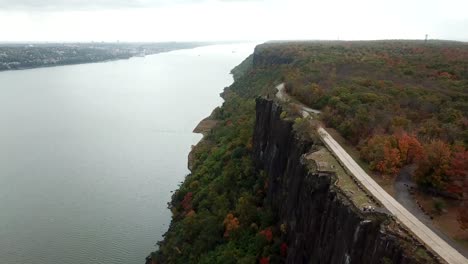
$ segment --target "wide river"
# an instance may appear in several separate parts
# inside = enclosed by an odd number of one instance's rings
[[[199,121],[211,113],[212,109],[222,103],[219,93],[233,81],[229,71],[253,51],[254,44],[209,46],[158,54],[145,57],[109,62],[5,72],[0,72],[0,264],[72,264],[103,263],[142,264],[146,255],[156,249],[155,244],[167,229],[171,219],[167,204],[173,191],[189,172],[187,168],[187,156],[190,149],[202,137],[191,132]]]

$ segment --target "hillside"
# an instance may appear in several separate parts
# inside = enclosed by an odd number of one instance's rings
[[[382,175],[396,175],[401,168],[410,165],[417,166],[414,178],[422,188],[458,199],[466,198],[467,118],[468,44],[453,42],[431,42],[393,41],[389,42],[315,42],[269,43],[258,46],[254,54],[233,70],[235,83],[223,92],[224,104],[213,112],[211,118],[217,124],[191,152],[191,173],[174,195],[169,207],[173,213],[171,225],[157,251],[147,259],[147,263],[406,263],[438,263],[437,258],[385,213],[364,213],[359,209],[364,205],[379,206],[341,170],[323,171],[300,158],[311,149],[322,154],[309,157],[313,164],[320,164],[320,158],[326,157],[328,163],[336,162],[324,152],[321,142],[316,137],[304,136],[299,119],[288,105],[281,106],[271,101],[277,84],[284,81],[288,92],[309,106],[323,110],[322,122],[336,129],[358,150],[371,169]],[[462,224],[464,214],[459,214]]]

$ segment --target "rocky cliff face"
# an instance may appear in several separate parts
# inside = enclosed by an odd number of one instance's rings
[[[283,54],[280,52],[268,52],[272,49],[267,49],[266,50],[264,46],[259,45],[255,49],[253,56],[253,64],[254,68],[268,67],[269,66],[276,65],[289,64],[293,62],[294,58],[285,54]]]
[[[288,245],[287,263],[357,263],[407,263],[438,262],[435,258],[412,238],[388,216],[380,213],[366,213],[356,208],[334,183],[336,179],[333,174],[309,171],[302,160],[303,154],[308,152],[316,142],[297,138],[293,129],[293,122],[285,120],[280,117],[282,110],[281,106],[271,100],[259,98],[256,105],[256,121],[254,133],[254,160],[257,168],[265,171],[269,177],[267,198],[278,218]]]

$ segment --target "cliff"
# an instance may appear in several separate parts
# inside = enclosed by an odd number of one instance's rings
[[[147,258],[147,264],[164,263],[325,263],[442,263],[439,259],[412,236],[410,232],[396,222],[340,165],[334,157],[323,145],[318,137],[303,131],[313,131],[301,125],[301,119],[290,114],[298,106],[293,102],[284,104],[257,96],[276,94],[275,86],[280,82],[288,82],[288,72],[294,69],[301,69],[301,57],[294,53],[298,49],[300,54],[311,51],[300,43],[274,45],[259,45],[253,54],[232,71],[236,81],[221,94],[226,101],[210,115],[216,122],[206,130],[205,138],[192,150],[189,164],[191,172],[173,196],[169,206],[173,214],[171,224],[162,241],[158,242],[159,249]],[[307,68],[307,79],[318,73],[312,68]],[[336,59],[331,50],[332,54],[326,53],[323,58]],[[361,210],[370,205],[376,210]],[[296,76],[297,72],[291,72],[290,76]]]
[[[303,154],[319,143],[312,140],[297,136],[293,128],[293,122],[281,118],[282,107],[278,104],[271,100],[259,98],[256,104],[256,120],[253,139],[253,158],[257,169],[265,171],[269,178],[266,199],[277,215],[279,225],[286,227],[284,238],[289,246],[286,263],[409,263],[436,262],[429,252],[410,236],[386,214],[373,212],[363,212],[354,205],[341,189],[334,185],[337,177],[332,173],[320,172],[309,169],[304,160]]]

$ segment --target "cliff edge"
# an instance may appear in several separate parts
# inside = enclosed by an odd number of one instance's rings
[[[256,107],[256,120],[253,139],[254,145],[253,158],[257,168],[265,171],[269,178],[268,185],[267,200],[277,215],[279,224],[286,228],[284,235],[289,246],[289,253],[285,263],[439,263],[437,259],[419,243],[395,223],[389,215],[377,212],[361,212],[341,188],[335,185],[337,178],[333,172],[323,172],[311,169],[307,164],[304,155],[322,143],[298,136],[293,127],[294,121],[281,118],[282,108],[277,102],[258,97]]]

